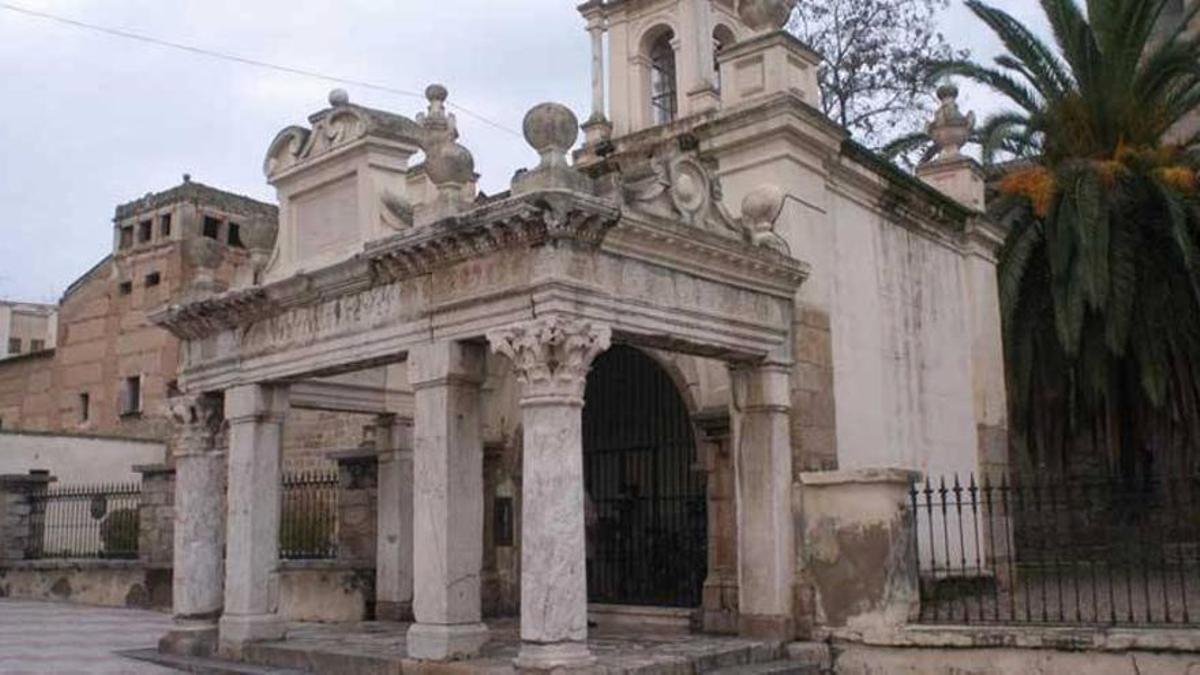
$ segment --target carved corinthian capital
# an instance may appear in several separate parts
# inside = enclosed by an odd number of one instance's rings
[[[222,411],[220,399],[210,394],[197,394],[195,395],[182,395],[171,398],[169,404],[172,417],[178,428],[178,432],[175,453],[176,457],[200,454],[212,451],[222,423]]]
[[[518,381],[522,384],[524,400],[545,397],[565,397],[577,400],[582,400],[587,374],[594,358],[609,348],[611,341],[611,328],[584,320],[548,317],[489,332],[487,338],[494,352],[504,354],[514,363]]]

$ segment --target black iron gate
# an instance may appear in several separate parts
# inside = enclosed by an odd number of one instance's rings
[[[587,491],[588,569],[589,601],[600,603],[687,607],[699,607],[706,569],[707,525],[704,472],[697,458],[693,432],[686,406],[669,376],[653,359],[632,347],[616,346],[598,358],[588,379],[583,424],[585,483]]]

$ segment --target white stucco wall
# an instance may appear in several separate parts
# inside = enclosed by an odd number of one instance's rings
[[[165,459],[165,446],[161,443],[132,440],[0,431],[0,474],[24,474],[33,469],[45,469],[58,479],[58,484],[83,484],[130,481],[141,477],[131,470],[134,465],[162,463]]]

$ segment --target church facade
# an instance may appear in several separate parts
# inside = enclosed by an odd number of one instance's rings
[[[965,121],[948,90],[932,129],[944,152],[914,179],[878,159],[820,113],[816,54],[781,30],[792,3],[773,0],[593,0],[579,6],[593,44],[593,108],[582,124],[571,110],[550,102],[531,108],[523,126],[537,164],[516,174],[508,193],[479,196],[468,139],[460,139],[444,86],[429,86],[427,110],[413,118],[357,105],[341,90],[304,125],[285,128],[269,146],[263,170],[279,195],[279,228],[274,244],[227,290],[197,289],[196,300],[164,307],[153,319],[180,339],[175,537],[173,630],[160,644],[167,652],[239,654],[249,643],[280,638],[278,555],[280,454],[294,396],[383,372],[388,393],[379,405],[376,597],[380,617],[408,620],[408,656],[436,661],[471,657],[488,641],[487,615],[520,615],[520,668],[546,670],[589,666],[589,616],[667,607],[695,630],[786,640],[809,635],[815,626],[865,626],[903,620],[915,602],[914,571],[889,558],[910,536],[902,512],[917,472],[964,473],[1003,468],[1006,448],[1005,396],[994,263],[1003,232],[984,216],[980,168],[958,153]],[[199,252],[187,261],[201,271],[211,263]]]

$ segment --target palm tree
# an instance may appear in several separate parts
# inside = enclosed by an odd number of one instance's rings
[[[1014,430],[1032,455],[1060,465],[1079,448],[1107,449],[1114,466],[1125,470],[1184,459],[1200,439],[1200,194],[1194,136],[1172,144],[1163,139],[1200,105],[1200,38],[1183,30],[1198,11],[1192,8],[1176,27],[1164,27],[1160,20],[1172,0],[1086,0],[1086,11],[1074,0],[1039,0],[1053,32],[1053,48],[1006,12],[975,0],[967,0],[968,8],[999,37],[1006,51],[991,68],[964,59],[936,64],[935,73],[969,78],[1003,95],[1016,109],[991,116],[975,135],[988,162],[1002,151],[1027,160],[998,181],[998,194],[988,208],[1011,228],[999,264],[1000,292]]]

